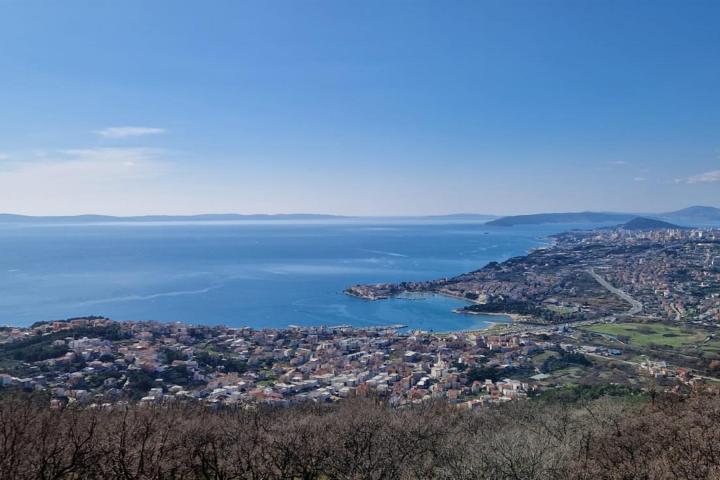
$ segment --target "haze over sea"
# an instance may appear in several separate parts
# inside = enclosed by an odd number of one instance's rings
[[[567,225],[494,228],[475,223],[408,220],[337,220],[320,222],[247,222],[201,223],[193,222],[53,225],[1,224],[0,231],[0,324],[23,326],[36,321],[99,314],[118,320],[152,320],[257,327],[285,327],[289,325],[339,325],[370,326],[400,324],[425,330],[452,331],[485,326],[499,317],[459,315],[451,312],[465,302],[438,296],[370,302],[346,296],[341,291],[352,284],[434,279],[477,269],[491,261],[501,261],[547,243],[547,235],[571,228]]]

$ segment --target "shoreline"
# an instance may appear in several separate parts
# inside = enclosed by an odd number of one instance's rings
[[[459,315],[497,317],[503,317],[508,321],[499,321],[487,322],[487,327],[477,328],[473,328],[443,332],[445,334],[450,334],[456,332],[463,332],[482,331],[490,329],[496,326],[512,326],[519,323],[525,323],[528,318],[520,314],[505,312],[479,312],[465,311],[460,308],[455,308],[450,310],[451,313]],[[412,295],[420,296],[425,295],[431,296],[435,295],[455,300],[462,301],[468,304],[478,305],[483,303],[465,297],[442,291],[407,291],[401,292],[395,295],[369,298],[346,291],[344,293],[349,296],[367,301],[378,301],[396,299],[409,300],[413,300]]]
[[[528,318],[519,314],[514,313],[502,312],[481,312],[463,311],[459,309],[456,309],[452,311],[457,314],[466,315],[477,315],[492,316],[505,317],[510,318],[511,322],[506,322],[507,324],[514,323],[525,323],[522,321]]]
[[[509,321],[500,321],[486,322],[487,326],[480,328],[474,328],[444,332],[444,334],[448,334],[460,332],[464,333],[471,332],[480,332],[488,330],[498,326],[503,326],[510,327],[520,323],[524,323],[529,318],[519,314],[504,312],[480,312],[464,311],[458,307],[450,311],[454,314],[473,316],[504,317]],[[383,300],[395,298],[399,298],[404,293],[422,295],[436,295],[458,300],[477,305],[482,303],[464,297],[444,292],[434,291],[428,291],[424,292],[404,292],[400,294],[382,299]]]
[[[497,323],[505,323],[509,324],[517,322],[523,323],[528,317],[519,314],[506,312],[481,312],[465,311],[459,308],[450,310],[453,313],[463,315],[478,315],[502,317],[506,317],[511,320],[508,322],[494,322]],[[446,292],[434,291],[426,291],[424,292],[406,292],[390,297],[382,298],[381,300],[396,298],[403,298],[399,296],[403,294],[403,293],[425,295],[437,295],[463,301],[471,304],[480,305],[483,303],[460,296],[451,294]],[[363,297],[355,297],[359,299]]]
[[[386,300],[396,298],[402,298],[402,295],[437,295],[456,300],[462,301],[470,305],[481,305],[485,302],[481,302],[460,295],[456,295],[444,290],[422,290],[418,291],[404,290],[398,293],[375,295],[368,295],[356,292],[355,287],[367,287],[371,292],[373,288],[386,287],[391,287],[398,284],[383,284],[371,285],[356,285],[347,288],[342,292],[346,295],[363,300],[370,301]],[[477,312],[469,311],[459,308],[451,309],[451,313],[465,315],[480,315],[502,317],[510,320],[506,322],[488,322],[488,327],[479,330],[489,329],[497,325],[502,325],[511,326],[519,324],[532,324],[533,317],[514,313],[504,312]],[[535,238],[540,241],[541,245],[527,249],[523,256],[527,257],[536,251],[551,249],[558,244],[557,234],[553,234]],[[428,281],[426,282],[416,282],[416,284],[431,284],[436,281]],[[487,264],[479,268],[485,268]]]

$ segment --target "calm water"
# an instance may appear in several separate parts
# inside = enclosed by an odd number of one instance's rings
[[[545,236],[568,227],[488,228],[478,224],[387,222],[301,223],[281,223],[58,225],[0,225],[0,324],[27,325],[35,321],[94,314],[119,319],[145,319],[238,326],[281,327],[289,325],[352,324],[358,326],[403,323],[415,328],[439,331],[458,330],[480,326],[497,318],[453,314],[451,310],[464,302],[436,296],[369,302],[342,295],[342,290],[350,284],[438,278],[476,269],[493,260],[502,260],[543,244]]]

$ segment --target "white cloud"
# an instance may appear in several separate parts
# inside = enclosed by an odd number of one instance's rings
[[[8,160],[10,158],[9,155],[2,153],[0,153],[0,161]]]
[[[151,135],[161,134],[166,132],[166,130],[162,128],[147,127],[129,126],[122,126],[120,127],[110,127],[95,131],[95,133],[105,138],[109,138],[114,139],[132,137]]]
[[[628,162],[623,160],[613,160],[615,161],[610,161],[609,164],[614,165],[628,165]]]
[[[684,179],[680,179],[676,180],[676,183],[683,183],[692,184],[703,183],[720,182],[720,170],[714,170],[691,176]]]
[[[636,182],[642,182],[646,180],[646,178],[642,177],[635,177],[632,179]]]

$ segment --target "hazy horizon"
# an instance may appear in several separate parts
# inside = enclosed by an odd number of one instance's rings
[[[41,214],[20,214],[12,212],[0,211],[0,215],[5,215],[35,217],[67,217],[100,216],[123,218],[142,217],[184,217],[207,216],[245,216],[249,217],[258,216],[308,216],[350,218],[372,218],[435,217],[469,216],[488,217],[497,217],[548,214],[579,213],[591,212],[596,213],[610,213],[644,215],[658,215],[675,212],[689,208],[719,208],[712,205],[689,205],[665,211],[647,211],[643,212],[627,210],[577,210],[555,211],[530,211],[508,214],[489,212],[450,212],[431,214],[426,213],[410,214],[396,214],[390,213],[380,214],[347,215],[322,212],[309,212],[305,211],[293,212],[247,213],[240,213],[228,211],[220,212],[204,212],[171,214],[154,212],[137,214],[118,215],[92,212],[85,212],[53,215]]]
[[[427,2],[261,1],[204,3],[164,1],[68,2],[4,2],[0,7],[0,105],[0,211],[29,215],[70,215],[88,212],[109,215],[179,215],[230,212],[253,214],[316,212],[352,216],[413,216],[477,212],[496,215],[587,211],[666,212],[693,205],[720,205],[720,12],[720,3],[712,1],[577,2],[568,0]]]

